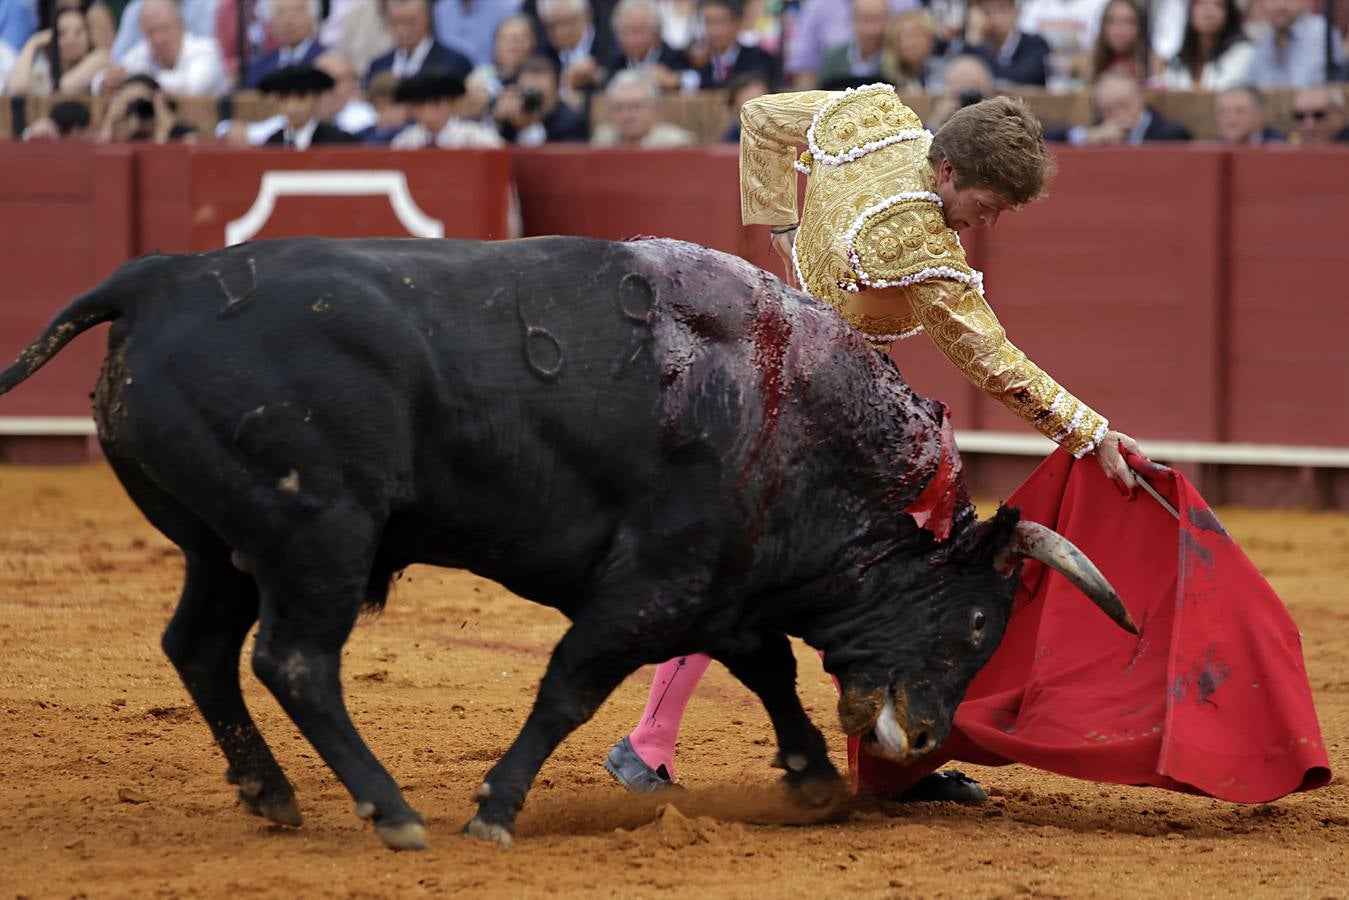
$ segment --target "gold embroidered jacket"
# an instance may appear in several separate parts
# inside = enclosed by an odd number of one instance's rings
[[[946,226],[934,171],[926,158],[932,137],[887,84],[840,92],[816,91],[768,95],[745,102],[741,115],[740,185],[743,223],[783,226],[797,223],[797,168],[808,173],[806,195],[792,256],[802,288],[833,306],[873,343],[885,345],[924,329],[937,346],[973,383],[1033,427],[1079,457],[1093,450],[1108,430],[1108,421],[1064,390],[1011,343],[983,296],[982,274],[968,266],[956,232]],[[858,313],[852,308],[859,291],[896,290],[904,294],[911,312],[877,318]],[[798,160],[797,147],[808,147]]]

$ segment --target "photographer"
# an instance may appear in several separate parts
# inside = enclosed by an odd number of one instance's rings
[[[977,103],[996,94],[992,70],[982,57],[971,54],[958,55],[947,65],[941,94],[935,100],[927,123],[930,128],[939,127],[958,110]]]
[[[558,95],[558,71],[555,64],[547,57],[535,56],[525,61],[514,84],[503,89],[494,106],[492,113],[502,137],[521,146],[537,146],[546,142],[585,141],[588,136],[588,123],[584,115],[561,102]]]
[[[197,128],[177,121],[176,103],[166,95],[154,78],[142,74],[128,77],[117,90],[107,107],[99,132],[99,141],[150,141],[161,144],[173,141],[187,143],[197,143]]]

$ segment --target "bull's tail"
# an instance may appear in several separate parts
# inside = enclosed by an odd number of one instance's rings
[[[0,395],[5,394],[23,382],[49,361],[74,338],[95,325],[120,318],[128,312],[129,297],[119,287],[125,283],[124,268],[105,282],[74,300],[53,319],[41,335],[23,350],[15,362],[0,373]]]

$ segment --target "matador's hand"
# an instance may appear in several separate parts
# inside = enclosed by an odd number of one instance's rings
[[[1135,440],[1126,434],[1113,430],[1108,432],[1095,449],[1094,453],[1105,474],[1125,492],[1131,495],[1136,483],[1136,477],[1123,457],[1124,450],[1146,459],[1145,455]]]

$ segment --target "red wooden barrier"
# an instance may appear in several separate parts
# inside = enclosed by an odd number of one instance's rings
[[[1346,282],[1349,277],[1349,154],[1336,150],[1318,151],[1290,148],[1270,153],[1243,152],[1232,155],[1229,302],[1230,390],[1230,439],[1238,441],[1272,441],[1349,446],[1349,359],[1345,345],[1349,330]]]
[[[1019,212],[1010,213],[982,240],[980,257],[990,301],[1014,342],[1067,388],[1128,432],[1177,439],[1211,441],[1222,440],[1223,386],[1220,377],[1220,281],[1224,265],[1222,241],[1224,152],[1216,149],[1186,148],[1063,153],[1050,197]],[[982,428],[1007,431],[1018,425],[997,403],[981,395],[977,420]]]
[[[35,144],[7,143],[0,146],[0,270],[5,271],[5,296],[0,305],[0,360],[10,361],[37,335],[56,312],[77,295],[94,286],[134,253],[131,229],[133,210],[133,155],[128,147],[98,147],[88,144]],[[35,376],[22,390],[5,397],[0,412],[4,416],[88,416],[89,398],[103,354],[102,328],[93,335],[83,338]]]
[[[368,149],[320,149],[301,154],[287,150],[164,147],[145,147],[137,155],[141,209],[138,239],[142,251],[157,249],[168,252],[209,250],[245,240],[304,235],[337,237],[424,236],[499,238],[507,236],[510,161],[505,151],[385,151]]]
[[[971,261],[985,272],[989,298],[1013,341],[1065,385],[1125,429],[1150,438],[1349,446],[1349,375],[1340,345],[1349,323],[1340,288],[1349,228],[1349,154],[1337,150],[1269,149],[1234,151],[1199,147],[1063,151],[1050,199],[1004,217],[995,230],[965,238]],[[9,295],[0,308],[0,354],[11,359],[57,309],[138,252],[204,250],[253,236],[402,234],[495,237],[505,234],[508,178],[515,177],[526,234],[571,233],[611,239],[650,233],[695,241],[779,271],[763,229],[740,226],[735,147],[635,152],[565,147],[506,152],[320,150],[305,154],[224,148],[35,146],[0,144],[0,262],[9,276]],[[1025,427],[966,383],[923,337],[897,344],[895,358],[918,390],[948,400],[960,427],[1025,433]],[[102,341],[83,338],[21,391],[0,401],[0,415],[84,415]],[[1319,491],[1349,494],[1344,477]],[[1294,473],[1304,494],[1309,475]]]
[[[746,230],[741,226],[738,193],[738,151],[734,146],[657,151],[633,152],[558,145],[513,153],[513,171],[521,201],[526,235],[573,234],[614,240],[644,234],[688,240],[731,254],[750,255]]]

